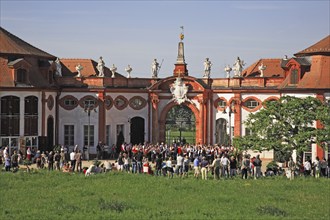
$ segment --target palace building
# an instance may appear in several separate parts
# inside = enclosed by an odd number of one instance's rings
[[[0,110],[0,146],[7,146],[11,149],[21,149],[24,153],[27,147],[50,149],[55,145],[63,145],[71,147],[77,144],[81,150],[85,146],[90,154],[96,154],[96,145],[100,141],[109,146],[124,142],[135,144],[147,142],[155,143],[179,141],[194,144],[209,144],[230,145],[233,136],[243,136],[249,132],[243,124],[249,114],[257,111],[262,108],[262,102],[266,100],[276,100],[285,95],[300,97],[312,96],[324,101],[330,99],[330,35],[289,58],[260,59],[245,69],[240,69],[241,59],[237,59],[237,67],[226,67],[228,78],[212,78],[208,68],[201,75],[201,79],[190,76],[185,60],[183,36],[178,43],[178,53],[172,72],[165,78],[159,78],[155,75],[149,78],[131,78],[129,67],[126,73],[118,73],[115,66],[109,67],[102,65],[102,58],[98,61],[87,59],[62,59],[36,48],[23,40],[0,27]],[[326,157],[328,153],[314,144],[306,155]],[[264,152],[261,157],[272,157],[272,152]],[[231,71],[235,73],[230,76]]]

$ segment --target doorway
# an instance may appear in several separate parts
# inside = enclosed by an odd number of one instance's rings
[[[135,117],[131,119],[130,120],[130,142],[133,144],[143,144],[145,140],[145,121],[143,118],[139,117]]]

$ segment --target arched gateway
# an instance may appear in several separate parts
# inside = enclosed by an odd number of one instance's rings
[[[167,116],[168,112],[175,106],[184,106],[190,110],[194,116],[194,122],[195,140],[191,141],[191,143],[210,143],[210,138],[208,135],[211,129],[211,124],[206,122],[211,120],[212,114],[209,114],[211,105],[209,97],[209,91],[207,88],[207,84],[203,81],[197,81],[196,78],[188,76],[180,77],[182,76],[172,76],[156,82],[150,89],[151,111],[151,141],[155,143],[160,142],[169,142],[166,138],[166,125],[168,123]],[[182,86],[182,93],[178,92]]]

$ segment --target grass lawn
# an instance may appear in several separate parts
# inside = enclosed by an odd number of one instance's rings
[[[114,172],[86,177],[81,174],[70,174],[43,170],[29,173],[22,172],[12,173],[0,172],[0,219],[329,219],[330,213],[329,209],[330,199],[330,179],[298,178],[292,181],[281,177],[256,180],[244,180],[238,179],[216,181],[212,179],[208,180],[195,179],[191,176],[186,179],[175,178],[171,179],[140,174],[131,174]]]

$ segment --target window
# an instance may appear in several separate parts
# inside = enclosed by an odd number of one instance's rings
[[[244,106],[250,109],[253,109],[259,106],[259,102],[253,99],[248,99],[248,100],[244,102]]]
[[[94,125],[90,125],[90,129],[89,132],[88,131],[88,125],[84,125],[84,146],[90,146],[90,147],[94,146]],[[89,145],[88,142],[88,133],[89,133]]]
[[[18,69],[17,72],[16,81],[20,83],[26,83],[27,81],[27,71],[24,69]]]
[[[111,130],[111,126],[110,125],[106,125],[106,145],[109,146],[110,146],[111,142],[110,141],[111,136],[110,138]]]
[[[64,105],[67,107],[72,107],[76,105],[77,104],[76,100],[75,100],[68,98],[64,100]]]
[[[84,106],[95,106],[96,102],[95,103],[95,99],[87,98],[89,99],[85,99],[84,102]]]
[[[38,135],[38,98],[34,96],[29,96],[25,98],[24,113],[24,135],[27,136],[33,136]]]
[[[0,118],[1,116],[0,125],[0,136],[19,136],[20,108],[20,98],[15,96],[3,96],[5,97],[1,97],[1,107]]]
[[[312,146],[311,144],[305,152],[304,150],[304,159],[303,157],[304,161],[311,159],[309,160],[312,160]]]
[[[250,135],[252,135],[252,130],[248,128],[245,128],[245,136]]]
[[[64,125],[64,145],[69,146],[73,146],[74,144],[74,125]]]
[[[217,102],[218,107],[224,108],[224,106],[225,108],[227,104],[225,100],[221,99]]]
[[[291,70],[291,74],[290,83],[293,84],[297,84],[299,80],[298,77],[298,70],[297,69],[293,69]]]

